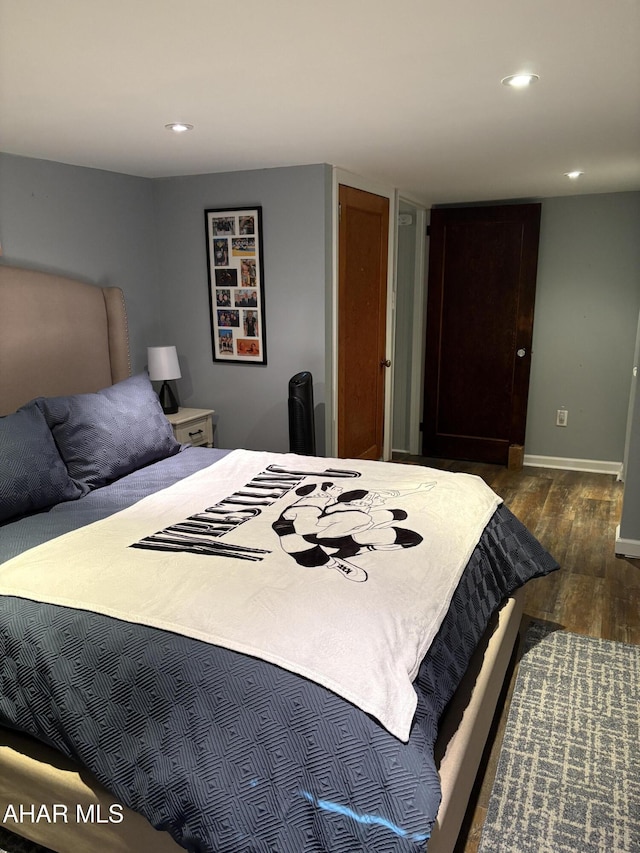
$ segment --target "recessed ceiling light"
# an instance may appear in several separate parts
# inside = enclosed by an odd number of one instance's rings
[[[176,133],[183,133],[189,131],[193,129],[193,125],[180,122],[174,122],[165,125],[165,128],[172,131]]]
[[[565,176],[572,180],[575,180],[579,178],[584,175],[584,172],[580,170],[572,170],[574,171],[564,172]]]
[[[527,87],[534,83],[539,79],[538,75],[530,73],[520,73],[508,76],[502,79],[501,81],[503,85],[518,89],[522,89]]]

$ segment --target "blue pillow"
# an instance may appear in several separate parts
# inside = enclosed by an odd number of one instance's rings
[[[82,493],[81,489],[72,482],[42,413],[33,400],[13,414],[0,418],[0,521],[44,509],[60,502],[78,498]]]
[[[85,493],[106,484],[153,462],[176,454],[180,448],[146,373],[141,373],[95,393],[38,399],[61,455],[73,480]]]

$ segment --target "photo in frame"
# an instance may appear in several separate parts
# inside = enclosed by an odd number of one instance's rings
[[[262,207],[205,209],[205,220],[212,345],[213,361],[266,365],[267,361],[266,346],[262,233]]]

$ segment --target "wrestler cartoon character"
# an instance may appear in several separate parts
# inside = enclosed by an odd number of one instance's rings
[[[385,505],[389,498],[415,491],[432,489],[435,483],[422,483],[415,490],[397,491],[369,491],[365,489],[344,490],[332,482],[327,481],[317,484],[306,484],[296,489],[297,500],[286,508],[272,526],[279,537],[281,546],[301,567],[323,567],[337,570],[350,581],[363,582],[367,580],[368,573],[349,559],[368,551],[391,550],[414,547],[423,540],[415,531],[396,525],[407,518],[407,513],[402,509],[395,508],[387,509]]]

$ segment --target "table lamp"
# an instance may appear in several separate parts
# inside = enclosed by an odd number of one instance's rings
[[[151,381],[161,381],[162,385],[158,394],[164,414],[173,414],[178,412],[178,402],[167,380],[181,379],[181,373],[175,346],[147,347],[148,371]]]

